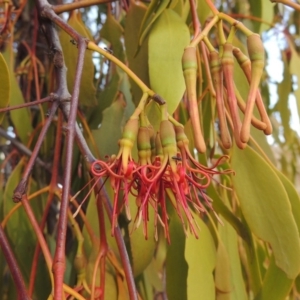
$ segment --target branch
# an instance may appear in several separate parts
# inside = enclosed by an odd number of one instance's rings
[[[30,300],[30,298],[26,290],[25,284],[23,280],[22,275],[18,267],[18,265],[12,250],[7,239],[3,229],[1,225],[0,227],[0,245],[6,261],[8,265],[15,284],[18,296],[18,299],[26,300]]]
[[[295,10],[300,11],[300,5],[292,1],[288,0],[271,0],[272,3],[280,3],[295,9]]]

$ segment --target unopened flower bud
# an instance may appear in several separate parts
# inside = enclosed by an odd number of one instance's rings
[[[206,151],[206,147],[201,130],[198,107],[197,98],[196,86],[197,78],[197,64],[196,47],[188,47],[185,48],[182,60],[182,65],[185,81],[187,93],[188,103],[188,108],[193,128],[194,140],[196,149],[202,153]]]
[[[228,129],[226,119],[225,111],[225,107],[223,99],[223,73],[220,60],[219,55],[217,51],[212,51],[210,54],[210,66],[214,88],[216,93],[216,103],[219,120],[219,124],[221,140],[224,147],[224,148],[229,149],[231,146],[231,140]]]

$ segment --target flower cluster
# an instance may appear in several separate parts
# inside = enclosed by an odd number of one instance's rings
[[[234,46],[232,42],[235,30],[235,26],[233,26],[226,41],[222,29],[220,29],[222,42],[218,51],[212,46],[207,37],[204,37],[200,47],[209,83],[208,89],[215,100],[219,123],[220,138],[222,146],[226,149],[230,148],[232,144],[231,137],[228,128],[227,121],[231,128],[236,145],[241,149],[245,148],[250,136],[250,124],[267,134],[271,134],[272,130],[272,126],[265,109],[259,89],[259,85],[263,72],[265,57],[263,44],[259,35],[252,33],[248,33],[247,38],[247,47],[249,57],[243,53],[240,49]],[[197,100],[197,67],[201,68],[197,55],[198,47],[191,45],[185,48],[182,60],[182,66],[187,90],[188,108],[194,133],[195,146],[199,152],[205,152],[205,145],[201,131]],[[243,100],[234,82],[234,65],[235,59],[242,70],[249,84],[249,89],[246,104]],[[256,104],[260,116],[260,120],[253,115],[253,111]],[[244,115],[244,119],[241,121],[238,110],[239,108]]]
[[[138,119],[130,119],[124,128],[123,137],[119,142],[120,148],[118,155],[110,157],[106,161],[96,160],[90,170],[95,177],[108,177],[114,193],[113,214],[112,223],[113,229],[117,224],[117,217],[124,208],[127,215],[131,220],[128,202],[128,197],[130,193],[135,196],[138,212],[134,219],[136,227],[143,222],[144,234],[147,239],[147,223],[149,219],[149,207],[155,211],[155,228],[160,223],[164,229],[165,235],[169,241],[168,216],[166,199],[169,199],[182,222],[185,232],[189,230],[197,237],[196,223],[191,210],[198,212],[206,212],[208,208],[213,210],[211,201],[205,193],[205,189],[209,186],[214,175],[232,172],[231,170],[221,171],[216,168],[227,159],[226,155],[221,157],[210,167],[204,166],[197,161],[190,152],[188,146],[189,141],[181,124],[174,125],[167,119],[161,121],[159,132],[156,135],[151,125],[138,124]],[[137,162],[132,158],[131,151],[136,137],[137,141],[138,155]]]

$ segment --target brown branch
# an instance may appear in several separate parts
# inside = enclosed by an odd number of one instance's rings
[[[87,7],[94,5],[100,4],[113,2],[119,0],[84,0],[82,1],[65,4],[57,5],[52,7],[54,12],[57,14],[63,13],[64,12],[71,11],[75,9]]]
[[[0,113],[9,111],[18,109],[32,106],[40,104],[47,102],[51,102],[55,100],[56,97],[53,93],[48,96],[42,99],[33,101],[32,102],[24,103],[19,105],[11,106],[4,108],[0,109]]]
[[[10,141],[14,147],[18,149],[21,153],[29,157],[33,156],[32,155],[32,151],[25,146],[20,142],[8,134],[7,131],[0,127],[0,136],[1,136]],[[49,166],[43,161],[38,157],[36,159],[36,163],[46,170],[49,170]]]
[[[28,295],[22,275],[20,271],[15,257],[11,248],[4,232],[3,228],[0,225],[0,244],[3,254],[8,265],[15,284],[18,296],[18,299],[30,300],[30,298]]]
[[[292,1],[288,0],[271,0],[272,3],[280,3],[295,9],[295,10],[300,11],[300,5]]]
[[[14,202],[19,202],[24,194],[26,193],[27,187],[28,179],[30,175],[37,158],[40,148],[45,138],[45,136],[55,115],[57,109],[59,104],[60,103],[56,102],[52,105],[49,116],[46,121],[43,127],[36,143],[34,149],[26,166],[25,170],[22,175],[22,178],[20,182],[14,191],[13,198]]]
[[[54,279],[54,299],[60,299],[63,291],[63,282],[65,267],[65,247],[67,227],[67,214],[69,202],[68,200],[70,192],[73,149],[74,145],[75,129],[77,110],[79,99],[80,84],[82,73],[86,48],[86,43],[85,39],[78,40],[78,57],[73,91],[71,99],[71,107],[67,127],[66,150],[66,159],[64,173],[63,187],[61,204],[58,225],[58,230],[56,242],[56,248],[53,267]]]

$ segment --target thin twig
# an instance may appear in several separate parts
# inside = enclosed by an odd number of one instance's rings
[[[64,4],[53,6],[53,11],[57,14],[58,14],[80,8],[89,7],[94,5],[98,5],[100,4],[113,2],[118,0],[84,0],[82,1]]]
[[[0,136],[1,136],[10,141],[13,146],[18,149],[18,151],[27,156],[30,157],[32,156],[32,151],[29,149],[24,145],[13,137],[7,133],[7,131],[0,127]],[[46,170],[49,170],[49,166],[43,161],[38,157],[36,159],[36,163]]]
[[[68,200],[70,192],[72,164],[75,130],[77,110],[79,99],[80,83],[82,74],[86,45],[85,38],[78,41],[78,57],[73,91],[71,99],[71,107],[67,127],[66,150],[66,159],[65,164],[62,197],[58,225],[58,230],[56,242],[56,247],[53,266],[54,280],[54,299],[60,299],[63,291],[63,282],[65,267],[65,249],[67,226],[67,214],[69,202]]]
[[[26,290],[25,284],[21,273],[19,269],[18,264],[11,248],[4,232],[3,228],[0,225],[0,244],[3,254],[8,265],[15,284],[18,296],[18,299],[23,300],[30,300],[30,298]]]
[[[26,166],[25,170],[22,175],[22,179],[18,185],[14,190],[13,199],[15,202],[19,202],[24,194],[26,193],[27,187],[28,179],[31,173],[32,169],[34,165],[41,146],[45,138],[45,136],[49,128],[54,117],[59,104],[60,103],[56,102],[52,105],[49,116],[46,121],[43,127],[36,143],[34,149]]]

